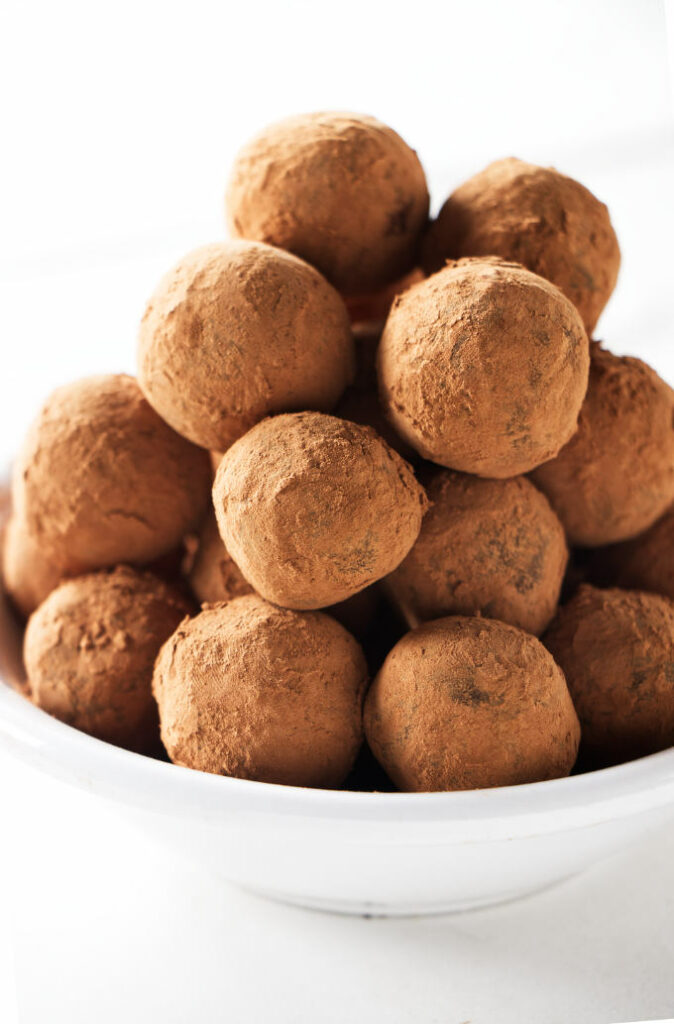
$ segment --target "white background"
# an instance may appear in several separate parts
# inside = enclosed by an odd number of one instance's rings
[[[39,402],[54,385],[95,371],[133,370],[135,335],[144,302],[163,271],[187,249],[223,235],[222,199],[228,164],[241,142],[271,119],[304,109],[339,108],[371,112],[392,125],[418,150],[429,176],[436,207],[455,184],[496,157],[512,154],[557,167],[581,179],[609,204],[624,253],[619,287],[597,331],[614,350],[647,357],[674,383],[672,310],[674,146],[664,7],[653,0],[527,0],[460,2],[320,2],[46,3],[4,1],[0,13],[0,343],[3,354],[0,399],[0,464],[9,460]],[[674,832],[552,893],[516,906],[450,919],[404,922],[346,920],[275,907],[196,877],[163,852],[149,849],[100,808],[79,806],[57,790],[41,802],[25,780],[11,780],[19,826],[5,846],[5,925],[0,961],[6,970],[14,957],[22,1024],[98,1021],[351,1021],[594,1022],[672,1016],[674,1004]],[[0,992],[0,1012],[13,997],[7,982]]]

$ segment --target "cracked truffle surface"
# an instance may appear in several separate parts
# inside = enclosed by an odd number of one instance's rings
[[[226,241],[192,251],[163,278],[146,308],[139,335],[139,382],[149,402],[176,431],[203,447],[222,452],[256,423],[271,413],[308,408],[331,409],[353,375],[353,341],[343,299],[313,267],[287,252],[253,241]]]
[[[64,582],[54,590],[28,621],[24,643],[24,657],[32,698],[37,705],[62,721],[100,739],[141,752],[150,749],[156,740],[158,727],[157,712],[151,689],[153,665],[160,648],[188,612],[187,604],[172,589],[151,575],[120,567],[110,573],[97,573]]]
[[[185,535],[197,524],[207,504],[211,475],[208,455],[174,432],[146,402],[135,379],[124,374],[90,377],[55,390],[28,432],[14,469],[12,491],[14,514],[20,519],[47,562],[55,562],[67,575],[123,563],[148,563],[179,546]]]
[[[537,468],[532,476],[536,484],[546,494],[565,527],[570,543],[581,546],[598,546],[631,538],[650,527],[667,509],[674,499],[674,392],[648,365],[637,359],[617,356],[592,343],[589,390],[580,414],[578,431],[555,459]]]
[[[452,614],[471,615],[480,614],[506,622],[538,635],[549,623],[556,609],[568,556],[563,528],[545,497],[526,478],[518,477],[503,481],[482,479],[439,469],[423,479],[430,503],[417,541],[399,567],[385,581],[386,588],[410,625]]]
[[[579,310],[587,331],[590,335],[616,284],[620,263],[620,249],[606,206],[581,184],[551,168],[541,167],[513,158],[494,162],[456,189],[445,203],[428,232],[423,249],[423,263],[428,273],[439,270],[448,258],[493,255],[518,262],[555,284]]]
[[[389,653],[366,698],[364,720],[366,737],[375,756],[395,784],[403,791],[459,790],[521,784],[569,775],[576,758],[580,734],[579,723],[561,670],[537,638],[498,621],[477,618],[449,617],[425,624],[405,635]]]
[[[544,638],[545,644],[563,670],[582,725],[583,749],[597,765],[615,764],[658,751],[674,745],[674,603],[658,595],[617,589],[601,590],[583,584],[572,600],[560,610]]]
[[[245,576],[259,594],[278,604],[296,609],[321,608],[344,600],[392,571],[405,556],[416,539],[428,503],[408,464],[371,429],[318,413],[297,413],[270,418],[257,425],[225,454],[217,473],[212,493],[220,532],[226,547]]]
[[[427,222],[429,199],[424,171],[415,152],[391,129],[372,117],[351,113],[325,112],[295,116],[269,126],[241,150],[233,166],[226,196],[228,226],[233,235],[268,242],[297,254],[319,269],[345,295],[371,292],[396,281],[412,269],[420,234]]]
[[[206,608],[196,617],[183,623],[164,646],[155,664],[154,689],[160,713],[162,739],[173,762],[208,772],[273,783],[328,788],[340,785],[350,771],[362,741],[362,700],[367,681],[367,669],[361,649],[352,636],[330,616],[315,612],[300,613],[272,606],[255,594]]]
[[[395,301],[385,327],[377,354],[381,398],[391,421],[400,435],[425,458],[450,468],[484,477],[503,478],[522,474],[556,455],[576,431],[578,415],[587,387],[590,346],[577,310],[553,285],[519,265],[491,258],[455,262],[413,287]]]

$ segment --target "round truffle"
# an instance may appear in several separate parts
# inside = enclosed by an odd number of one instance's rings
[[[241,150],[234,164],[226,194],[227,221],[232,235],[268,242],[295,253],[318,268],[343,294],[352,295],[371,292],[399,279],[413,268],[419,237],[427,222],[429,199],[424,172],[415,152],[391,129],[372,117],[350,113],[327,112],[296,116],[269,126]]]
[[[456,189],[447,200],[428,232],[423,249],[423,263],[428,273],[441,269],[447,258],[494,255],[520,263],[557,286],[579,310],[587,331],[591,333],[616,284],[620,263],[620,249],[606,206],[581,184],[551,168],[544,168],[512,158],[494,162]]]
[[[62,721],[100,739],[141,752],[150,749],[157,736],[157,710],[152,694],[153,665],[160,648],[187,614],[187,605],[171,588],[151,575],[120,567],[110,573],[97,573],[64,582],[54,590],[28,621],[24,643],[24,657],[32,698],[37,705]]]
[[[226,602],[236,597],[254,593],[253,587],[246,581],[238,567],[229,554],[219,534],[217,523],[213,514],[209,514],[202,528],[195,557],[189,575],[189,583],[196,598],[200,604]]]
[[[581,729],[561,670],[537,638],[496,620],[449,616],[424,625],[405,635],[389,653],[366,698],[364,718],[365,733],[372,752],[395,784],[403,791],[463,790],[530,783],[568,775],[576,759]]]
[[[424,457],[447,467],[482,476],[500,478],[518,475],[553,457],[573,435],[588,381],[589,345],[578,312],[556,287],[519,265],[490,258],[454,262],[397,298],[385,326],[378,352],[378,369],[382,401],[397,432]]]
[[[139,338],[139,382],[150,404],[176,431],[201,446],[223,452],[257,422],[272,412],[307,409],[330,410],[353,375],[354,353],[348,315],[342,298],[314,268],[284,251],[257,242],[228,241],[192,251],[162,279],[150,301],[142,321]]]
[[[603,549],[602,570],[616,585],[630,589],[636,589],[660,594],[674,601],[674,505],[651,528],[632,540]]]
[[[296,609],[321,608],[344,600],[392,571],[400,563],[416,539],[427,504],[425,495],[407,464],[372,429],[318,413],[297,413],[274,417],[260,423],[226,452],[217,473],[212,494],[220,533],[227,548],[244,575],[258,593],[277,604]]]
[[[586,399],[581,410],[577,433],[555,459],[537,468],[533,475],[534,481],[548,497],[564,526],[571,545],[598,546],[631,538],[650,527],[667,509],[674,499],[674,391],[648,366],[638,359],[614,356],[594,342],[591,353],[590,380]]]
[[[402,563],[385,581],[386,589],[410,625],[451,614],[482,615],[509,623],[537,635],[548,625],[556,609],[568,556],[563,528],[545,497],[524,477],[492,481],[444,470],[436,470],[428,480],[422,477],[431,504],[416,542]]]
[[[65,575],[112,566],[120,562],[145,564],[180,546],[183,538],[199,521],[208,502],[211,472],[208,454],[175,433],[146,402],[134,378],[124,375],[90,377],[55,390],[30,429],[16,462],[12,487],[13,507],[45,561],[62,566]]]
[[[27,618],[64,578],[66,574],[60,566],[47,558],[41,545],[31,534],[17,517],[13,516],[8,521],[3,537],[2,554],[2,570],[5,589],[18,611]]]
[[[599,765],[615,764],[658,751],[674,744],[674,603],[658,595],[617,589],[601,590],[582,584],[574,598],[560,610],[543,640],[564,673],[582,726],[583,750],[590,762]]]
[[[362,699],[368,676],[363,653],[354,638],[332,618],[320,613],[300,613],[275,607],[254,594],[204,609],[198,616],[184,623],[165,644],[156,662],[153,687],[159,708],[162,740],[173,762],[203,771],[278,784],[331,788],[340,785],[352,767],[362,741]]]

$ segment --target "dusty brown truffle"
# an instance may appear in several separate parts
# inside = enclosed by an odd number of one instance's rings
[[[189,582],[195,596],[200,603],[210,603],[225,602],[237,597],[254,593],[253,587],[246,581],[238,567],[229,554],[219,534],[214,514],[209,514],[202,528],[196,553],[189,575]]]
[[[411,626],[449,614],[473,615],[482,614],[538,634],[548,625],[556,609],[568,555],[563,528],[545,497],[524,477],[507,480],[486,480],[440,469],[422,478],[431,506],[424,519],[418,539],[401,565],[385,580],[385,587]]]
[[[244,575],[258,593],[277,604],[296,609],[322,608],[344,600],[394,570],[416,540],[427,502],[408,465],[372,429],[318,413],[296,413],[271,418],[257,425],[225,454],[215,478],[213,496],[220,533],[227,548]]]
[[[174,549],[198,522],[207,504],[211,475],[208,455],[175,433],[146,402],[134,378],[124,375],[90,377],[54,391],[29,431],[14,468],[12,494],[14,511],[47,561],[62,566],[66,574],[126,563],[147,563]]]
[[[33,700],[37,705],[64,722],[103,740],[139,751],[148,750],[157,736],[157,712],[151,689],[153,665],[159,650],[187,613],[187,606],[171,588],[151,575],[120,567],[110,573],[96,573],[62,583],[29,619],[24,642],[24,658]]]
[[[42,546],[30,533],[17,517],[13,516],[9,521],[4,533],[2,549],[2,569],[5,588],[15,606],[24,617],[28,617],[64,578],[66,574],[60,566],[47,558]]]
[[[368,675],[362,651],[351,635],[329,616],[319,613],[300,613],[272,606],[255,594],[204,609],[199,616],[182,624],[164,646],[157,660],[153,688],[159,706],[162,739],[174,763],[209,772],[274,783],[316,787],[338,787],[351,769],[362,740],[362,699]]]
[[[602,570],[614,584],[625,588],[642,590],[659,594],[674,600],[674,505],[648,530],[634,539],[603,549]]]
[[[423,280],[425,275],[420,268],[415,268],[399,280],[373,293],[361,295],[346,299],[347,308],[352,322],[356,327],[369,325],[381,331],[394,300],[411,286]]]
[[[382,400],[396,431],[424,457],[448,467],[482,476],[500,478],[518,475],[553,457],[573,435],[587,385],[590,348],[577,310],[554,286],[519,265],[487,258],[455,262],[404,293],[394,304],[385,327],[378,352],[378,369]]]
[[[429,197],[424,173],[416,154],[394,131],[372,117],[352,113],[328,112],[295,116],[269,126],[241,150],[235,162],[227,189],[226,202],[229,229],[236,236],[268,242],[295,253],[317,267],[343,294],[351,295],[371,292],[401,278],[412,268],[420,234],[427,222]]]
[[[594,342],[591,353],[590,381],[586,399],[581,410],[578,432],[555,459],[539,467],[533,474],[534,481],[544,491],[563,523],[570,543],[582,546],[598,546],[630,538],[647,529],[662,515],[674,499],[674,392],[651,368],[638,359],[614,356]]]
[[[332,408],[353,375],[353,343],[346,307],[336,290],[312,267],[287,252],[257,242],[229,241],[210,245],[191,252],[163,278],[150,301],[142,321],[139,338],[139,382],[149,402],[176,431],[202,446],[222,452],[267,414],[291,410]]]
[[[606,206],[581,184],[551,168],[544,168],[512,158],[494,162],[456,189],[445,203],[428,232],[423,248],[423,263],[428,273],[439,270],[447,258],[493,255],[519,262],[556,285],[579,310],[588,334],[592,331],[615,286],[620,263],[620,249]]]
[[[451,616],[428,623],[405,635],[388,655],[367,696],[364,716],[365,732],[372,751],[394,783],[405,792],[485,788],[540,781],[568,775],[576,759],[580,728],[562,672],[537,638],[496,620]]]
[[[658,595],[617,589],[601,590],[583,584],[572,600],[560,610],[543,640],[564,673],[582,726],[583,748],[589,759],[597,765],[618,763],[661,750],[674,744],[674,603]]]

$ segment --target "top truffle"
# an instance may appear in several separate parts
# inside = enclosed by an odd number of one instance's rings
[[[318,609],[340,602],[391,572],[403,559],[418,536],[427,500],[406,462],[370,428],[317,413],[301,413],[270,418],[259,424],[228,450],[220,464],[212,491],[220,532],[227,549],[253,588],[269,601],[294,609]]]
[[[606,206],[581,184],[551,168],[544,168],[512,158],[494,162],[456,189],[447,200],[429,231],[424,243],[423,262],[428,273],[439,269],[447,258],[492,255],[515,260],[554,283],[579,309],[589,335],[592,331],[615,286],[620,263],[620,249]]]
[[[423,456],[446,467],[485,477],[503,478],[523,474],[556,455],[574,433],[587,386],[589,367],[589,344],[579,314],[570,301],[552,284],[517,264],[487,257],[454,262],[397,298],[386,322],[378,353],[378,370],[382,401],[398,433]]]
[[[256,242],[232,241],[206,246],[190,253],[162,279],[149,304],[142,322],[139,339],[139,382],[150,403],[176,431],[203,447],[223,451],[268,413],[307,408],[332,409],[353,374],[353,344],[346,307],[338,294],[314,268],[288,253]]]
[[[391,129],[374,118],[351,113],[326,112],[295,116],[270,126],[243,148],[234,164],[226,195],[229,228],[234,235],[268,242],[300,255],[318,268],[342,292],[349,295],[373,291],[401,277],[412,268],[419,236],[427,221],[429,199],[425,176],[415,152]]]

